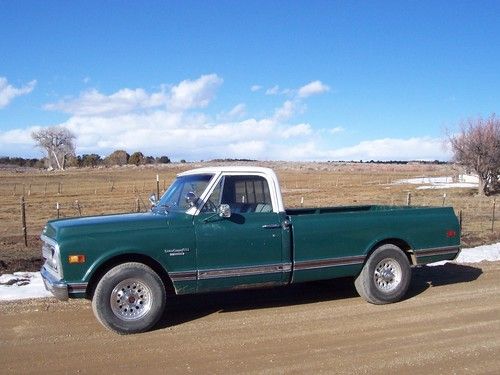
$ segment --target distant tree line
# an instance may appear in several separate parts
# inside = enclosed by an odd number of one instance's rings
[[[104,158],[97,154],[70,155],[65,157],[65,167],[87,167],[110,166],[135,165],[137,166],[151,164],[167,164],[171,162],[170,158],[167,156],[152,157],[154,156],[146,156],[141,152],[135,152],[130,155],[125,150],[116,150]],[[47,157],[41,158],[26,158],[2,156],[0,159],[0,165],[10,165],[22,167],[47,168],[51,169],[53,162],[49,161]]]
[[[32,158],[11,157],[5,156],[1,156],[0,159],[0,165],[10,165],[22,167],[44,168],[45,164],[44,159]]]

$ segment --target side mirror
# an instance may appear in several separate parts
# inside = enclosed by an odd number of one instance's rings
[[[153,193],[149,196],[149,200],[152,206],[155,206],[157,203],[158,202],[155,194]]]
[[[231,216],[231,210],[229,205],[227,204],[221,204],[218,209],[218,215],[222,218],[230,218]]]

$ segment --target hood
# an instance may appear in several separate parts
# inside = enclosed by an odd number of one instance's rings
[[[75,236],[87,235],[111,232],[127,232],[148,229],[154,229],[170,225],[172,221],[181,215],[188,216],[184,214],[175,213],[161,214],[149,212],[145,213],[140,213],[120,214],[97,216],[82,217],[53,220],[49,221],[41,234],[59,241],[62,237],[67,238]]]

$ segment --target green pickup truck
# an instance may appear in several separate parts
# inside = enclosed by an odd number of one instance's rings
[[[286,285],[295,283],[351,276],[360,295],[370,303],[381,304],[396,302],[404,297],[411,279],[411,266],[455,258],[460,250],[460,227],[451,207],[358,206],[284,209],[278,178],[271,169],[256,167],[215,167],[197,169],[181,173],[158,201],[152,196],[151,212],[53,220],[48,222],[42,232],[44,264],[41,271],[47,289],[59,299],[78,298],[91,298],[94,314],[105,327],[121,334],[146,331],[156,324],[164,312],[166,300],[170,294],[185,294]]]

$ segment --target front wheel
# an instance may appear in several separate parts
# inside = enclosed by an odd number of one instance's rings
[[[374,251],[368,259],[361,272],[355,280],[355,285],[356,289],[362,298],[371,303],[376,304],[385,304],[399,301],[403,298],[407,291],[411,280],[411,268],[407,257],[399,247],[391,244],[387,244],[381,246]]]
[[[109,270],[100,280],[95,290],[92,301],[93,312],[101,324],[107,328],[120,334],[128,334],[146,331],[154,326],[161,317],[165,309],[166,295],[164,284],[159,276],[149,267],[141,263],[130,262],[121,264]]]

